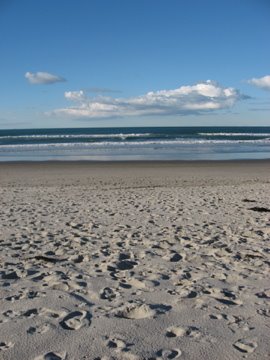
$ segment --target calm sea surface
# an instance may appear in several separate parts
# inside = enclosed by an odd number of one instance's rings
[[[270,127],[139,127],[134,128],[83,128],[47,129],[0,130],[0,161],[79,160],[203,160],[256,159],[263,159],[270,158]]]

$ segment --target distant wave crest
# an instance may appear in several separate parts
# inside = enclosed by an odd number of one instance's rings
[[[204,136],[219,136],[230,137],[244,136],[255,137],[259,137],[264,136],[262,137],[270,136],[270,133],[247,133],[227,132],[209,133],[205,132],[207,133],[199,133],[199,135]]]
[[[147,137],[153,135],[150,133],[131,133],[129,134],[119,133],[117,134],[47,134],[19,135],[15,135],[1,136],[0,134],[0,139],[67,139],[86,138],[119,138],[121,139],[132,138]]]
[[[116,142],[104,141],[93,143],[84,142],[62,143],[57,143],[29,144],[20,144],[4,145],[0,145],[0,149],[3,151],[30,150],[45,150],[56,149],[93,148],[98,148],[103,147],[107,148],[114,147],[130,147],[157,146],[173,146],[177,145],[214,144],[265,144],[270,145],[270,138],[265,139],[249,140],[216,140],[196,139],[185,140],[181,139],[169,140],[162,140],[128,141]]]

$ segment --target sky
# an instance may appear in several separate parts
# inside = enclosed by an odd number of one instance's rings
[[[18,128],[148,126],[270,126],[270,0],[264,0],[66,0],[0,0],[0,129]]]

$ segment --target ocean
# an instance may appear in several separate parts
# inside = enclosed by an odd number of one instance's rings
[[[131,128],[80,128],[0,130],[0,161],[32,161],[65,160],[91,160],[95,161],[116,160],[219,160],[246,159],[270,159],[270,127],[135,127]]]

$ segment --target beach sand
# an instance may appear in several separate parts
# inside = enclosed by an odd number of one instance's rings
[[[61,359],[177,359],[196,360],[270,359],[270,288],[269,275],[270,251],[270,161],[254,161],[93,163],[87,162],[0,163],[0,359],[54,360]]]

